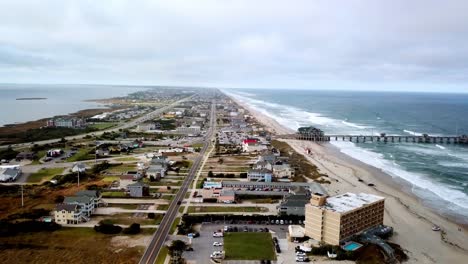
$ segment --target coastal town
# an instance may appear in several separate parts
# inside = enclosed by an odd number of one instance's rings
[[[0,185],[2,229],[0,239],[4,245],[8,245],[7,259],[18,259],[22,262],[34,262],[54,256],[58,262],[79,262],[79,254],[86,252],[92,262],[105,261],[131,263],[235,263],[240,259],[257,263],[291,263],[300,262],[331,263],[341,262],[374,263],[399,263],[412,260],[415,254],[405,240],[400,239],[402,225],[397,224],[393,209],[395,198],[375,189],[377,183],[367,176],[344,179],[346,172],[338,176],[324,167],[325,160],[319,144],[295,139],[282,139],[277,136],[292,133],[215,89],[190,90],[166,94],[156,89],[123,98],[109,99],[116,103],[131,102],[129,107],[82,118],[67,116],[48,119],[40,129],[73,129],[85,133],[38,141],[5,145],[1,148]],[[447,243],[446,232],[434,223],[432,227],[426,223],[427,234],[443,244]],[[311,127],[298,129],[298,135],[322,135],[321,131]],[[25,248],[35,251],[33,255],[23,255]],[[88,244],[97,239],[98,243],[90,249]],[[99,129],[89,132],[85,129],[92,126]],[[73,238],[73,244],[62,242]]]

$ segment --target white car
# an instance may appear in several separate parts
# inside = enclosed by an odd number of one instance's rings
[[[223,243],[219,242],[215,242],[214,241],[213,246],[218,247],[219,246],[223,246]]]
[[[302,252],[296,252],[296,256],[299,257],[306,257],[306,253]]]
[[[308,257],[298,256],[296,258],[296,262],[308,262],[309,261]]]
[[[224,226],[224,232],[226,232],[230,229],[229,228],[228,226]]]
[[[223,237],[223,233],[221,232],[214,232],[213,235],[213,237]]]
[[[222,258],[222,254],[223,255],[221,251],[215,251],[209,256],[212,258]]]

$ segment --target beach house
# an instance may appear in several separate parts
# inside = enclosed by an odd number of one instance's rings
[[[61,224],[77,224],[83,221],[88,221],[89,219],[83,216],[80,206],[76,204],[57,204],[53,212],[54,218],[56,223]]]

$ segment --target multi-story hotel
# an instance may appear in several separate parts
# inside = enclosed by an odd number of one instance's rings
[[[386,198],[370,194],[361,193],[357,194],[353,193],[347,193],[331,197],[329,197],[317,193],[312,195],[310,202],[305,207],[305,234],[313,239],[334,245],[339,245],[341,241],[353,235],[372,227],[383,224],[384,212],[384,199]]]

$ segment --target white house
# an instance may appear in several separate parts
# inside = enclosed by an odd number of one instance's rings
[[[279,165],[273,165],[273,176],[277,178],[291,178],[293,175],[293,171],[289,164],[283,164]]]

